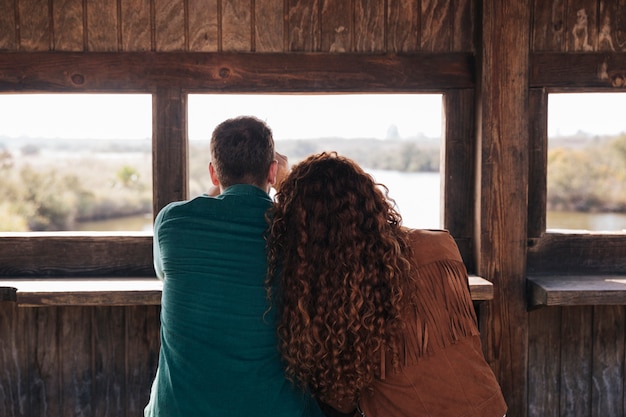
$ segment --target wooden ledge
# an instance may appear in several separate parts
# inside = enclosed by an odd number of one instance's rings
[[[94,306],[157,305],[161,303],[162,282],[155,278],[76,278],[20,279],[0,279],[0,300],[17,302],[19,306],[29,307],[42,306]]]
[[[162,282],[155,278],[67,278],[29,279],[16,278],[12,279],[0,279],[0,301],[12,301],[23,307],[64,306],[114,306],[137,305],[159,305],[161,301]],[[478,276],[470,276],[469,280],[471,294],[473,301],[481,301],[493,299],[493,285],[488,281]]]
[[[553,306],[603,305],[626,305],[626,275],[538,275],[527,277],[529,300],[530,307]]]

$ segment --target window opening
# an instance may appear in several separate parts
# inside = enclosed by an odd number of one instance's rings
[[[192,94],[188,97],[188,122],[190,173],[190,195],[196,196],[208,189],[210,182],[208,171],[210,135],[215,126],[225,119],[242,115],[253,115],[267,122],[273,131],[277,151],[287,155],[292,165],[307,156],[321,151],[336,151],[341,155],[354,159],[379,182],[388,187],[390,197],[394,200],[406,226],[420,228],[441,228],[440,203],[440,172],[442,95],[436,94]]]
[[[97,231],[133,231],[150,230],[152,221],[152,178],[151,167],[152,96],[147,94],[65,94],[0,94],[0,193],[3,197],[0,201],[0,232]]]
[[[601,232],[626,232],[626,125],[623,112],[626,107],[626,93],[557,93],[549,95],[548,104],[547,216],[546,227],[550,230],[567,230]]]

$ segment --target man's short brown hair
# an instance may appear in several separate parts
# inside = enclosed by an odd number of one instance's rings
[[[237,184],[251,184],[263,188],[267,185],[269,168],[275,157],[274,142],[271,129],[266,123],[253,116],[242,116],[226,120],[218,125],[213,131],[210,148],[212,163],[219,181],[224,188]]]

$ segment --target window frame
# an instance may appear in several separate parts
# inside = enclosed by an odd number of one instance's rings
[[[471,53],[384,55],[308,53],[300,54],[157,53],[155,52],[105,54],[14,53],[11,62],[0,63],[0,93],[33,92],[58,93],[152,93],[152,151],[153,215],[168,203],[188,198],[187,95],[191,93],[387,93],[437,93],[443,95],[442,162],[442,224],[455,238],[471,273],[474,268],[472,245],[474,230],[474,178],[476,145],[474,99],[474,59]],[[46,234],[31,233],[0,236],[0,277],[127,277],[154,276],[152,261],[152,237],[150,233],[117,233],[66,232]]]
[[[527,268],[528,274],[626,274],[626,234],[594,232],[547,232],[546,227],[548,128],[548,95],[552,93],[574,93],[625,92],[619,81],[623,79],[626,60],[626,54],[607,55],[598,53],[580,54],[554,53],[533,53],[531,57],[531,75],[529,95],[529,150],[528,237]],[[597,69],[603,69],[604,74],[599,74]],[[578,71],[570,71],[575,67]]]

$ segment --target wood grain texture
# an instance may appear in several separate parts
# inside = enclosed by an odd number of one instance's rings
[[[528,53],[529,37],[527,24],[530,18],[530,1],[502,2],[498,0],[483,1],[482,14],[482,52],[479,60],[480,64],[477,102],[479,157],[477,164],[479,170],[477,190],[476,233],[477,274],[494,283],[494,301],[481,304],[480,318],[481,334],[486,357],[499,381],[509,408],[509,416],[526,416],[528,404],[528,322],[526,301],[518,295],[525,293],[526,277],[525,269],[527,220],[528,137],[529,129],[527,109],[528,103]],[[520,47],[511,48],[514,43]]]
[[[585,305],[626,305],[626,275],[571,275],[533,275],[528,277],[529,292],[530,298],[528,303],[532,306],[562,306]]]
[[[125,307],[126,331],[126,349],[124,358],[126,365],[125,380],[126,392],[126,411],[128,417],[142,415],[144,408],[147,404],[150,396],[150,389],[157,370],[160,342],[160,306],[144,306],[140,307]]]
[[[598,0],[568,0],[566,15],[566,41],[565,50],[569,52],[589,52],[596,51],[598,39],[597,14]]]
[[[559,409],[560,393],[554,387],[560,386],[561,342],[561,309],[541,309],[530,313],[528,319],[530,324],[528,338],[529,354],[528,352],[529,363],[533,364],[529,369],[529,386],[528,401],[529,405],[528,417],[560,417]]]
[[[321,0],[288,0],[288,38],[289,51],[296,52],[316,52],[320,50],[321,41],[320,16]]]
[[[186,50],[185,11],[184,0],[154,0],[155,13],[154,21],[155,41],[155,50],[161,52],[183,51]]]
[[[353,52],[354,32],[354,10],[352,7],[352,2],[346,1],[341,2],[325,0],[321,2],[321,20],[320,30],[321,42],[320,49],[322,52],[339,53]]]
[[[547,170],[547,166],[548,140],[547,136],[548,116],[547,112],[548,108],[548,93],[543,89],[531,89],[529,92],[529,107],[528,105],[530,127],[529,140],[528,205],[528,239],[535,239],[541,237],[546,229]]]
[[[453,2],[436,0],[422,0],[421,3],[421,44],[421,50],[427,52],[449,52],[451,49],[452,20],[453,16],[452,6]]]
[[[392,55],[388,54],[256,54],[148,53],[32,54],[12,53],[10,59],[0,59],[0,89],[7,91],[85,92],[90,91],[126,91],[151,92],[160,87],[183,86],[187,90],[246,92],[416,92],[436,92],[446,89],[474,87],[474,58],[469,53]]]
[[[541,51],[548,51],[559,52],[565,50],[566,25],[565,6],[566,0],[554,0],[550,1],[540,0],[533,0],[533,17],[530,28],[531,32],[532,51],[540,52]]]
[[[252,27],[252,0],[222,0],[222,12],[221,37],[222,41],[221,50],[227,52],[248,52],[252,51],[252,35],[254,31]]]
[[[454,117],[444,117],[442,137],[444,137],[442,160],[442,167],[444,187],[442,205],[443,227],[448,229],[457,242],[465,263],[470,271],[475,271],[475,267],[472,245],[474,224],[472,220],[474,216],[474,209],[475,179],[467,173],[475,171],[475,163],[476,143],[471,138],[471,132],[475,131],[475,116],[473,104],[475,100],[474,90],[455,90],[444,93],[443,98],[444,114],[454,115]]]
[[[626,54],[620,53],[581,53],[577,54],[567,53],[534,53],[531,58],[531,64],[530,83],[532,87],[538,87],[549,88],[553,91],[570,91],[574,89],[578,91],[603,91],[626,92]],[[571,70],[576,67],[576,71]]]
[[[55,0],[53,3],[53,29],[54,51],[84,51],[84,33],[83,16],[84,12],[82,0]]]
[[[626,274],[626,236],[617,234],[612,235],[580,234],[547,233],[533,243],[528,252],[528,270],[529,274],[549,273],[554,272],[564,274]]]
[[[354,48],[355,52],[381,52],[386,51],[385,26],[385,3],[378,0],[355,0],[354,21],[354,30],[355,34],[354,39]]]
[[[559,392],[561,416],[586,417],[590,416],[591,402],[591,390],[593,351],[593,327],[592,323],[593,307],[563,307],[561,317],[561,359],[560,363],[561,379]],[[556,388],[544,386],[544,389],[554,390]]]
[[[451,50],[455,52],[470,52],[476,49],[474,44],[475,36],[475,2],[471,0],[456,0],[451,4],[452,22],[451,32],[452,30]]]
[[[189,41],[189,51],[196,52],[214,52],[218,50],[218,0],[188,0],[189,14]]]
[[[118,43],[119,27],[117,7],[117,0],[86,0],[85,4],[87,19],[86,23],[87,41],[87,51],[111,52],[120,50],[120,46]]]
[[[14,0],[0,0],[0,9],[3,13],[0,13],[0,51],[15,51],[18,47],[18,40],[16,35],[20,32],[16,26],[16,4]]]
[[[179,88],[158,88],[154,99],[153,122],[153,208],[154,217],[166,205],[171,202],[183,200],[188,198],[188,171],[187,167],[188,151],[187,132],[185,131],[187,114],[186,97]]]
[[[19,25],[20,42],[19,49],[25,51],[47,51],[51,49],[50,20],[50,16],[49,3],[36,0],[23,0],[16,3],[18,7],[19,22],[15,23]]]
[[[121,50],[128,52],[138,52],[154,50],[152,35],[152,23],[151,12],[153,8],[153,3],[149,0],[121,0],[120,9]]]
[[[625,310],[623,306],[595,306],[594,311],[593,359],[592,370],[591,415],[596,416],[624,416],[624,380],[625,329],[624,324],[626,320]]]
[[[396,53],[403,52],[415,52],[420,50],[420,44],[421,28],[419,2],[400,0],[388,0],[387,42],[387,51]]]
[[[81,276],[86,277],[105,276],[109,277],[122,276],[135,276],[139,277],[154,276],[154,270],[152,266],[152,236],[69,236],[44,234],[44,237],[39,235],[3,237],[0,241],[0,277],[72,277]]]
[[[255,7],[254,16],[254,37],[255,41],[254,48],[254,52],[282,52],[284,49],[286,36],[285,31],[286,25],[284,1],[268,0],[254,0]]]
[[[91,309],[94,324],[92,337],[93,341],[93,382],[94,394],[92,400],[93,404],[93,417],[124,416],[126,412],[126,364],[125,360],[126,338],[126,321],[124,308],[108,307]]]

